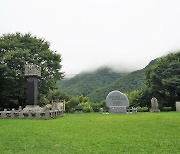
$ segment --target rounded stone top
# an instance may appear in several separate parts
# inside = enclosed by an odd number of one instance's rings
[[[107,95],[106,100],[106,104],[108,107],[113,106],[124,106],[129,107],[129,103],[128,99],[126,95],[117,90],[115,90],[111,92]]]

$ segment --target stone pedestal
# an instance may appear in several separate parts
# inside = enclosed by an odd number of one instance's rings
[[[109,109],[109,113],[127,113],[126,106],[110,106]]]
[[[152,109],[151,107],[150,112],[160,112],[160,109]]]

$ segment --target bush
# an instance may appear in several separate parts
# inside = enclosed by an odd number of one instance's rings
[[[163,107],[162,110],[166,112],[174,110],[171,108],[173,107]]]
[[[38,104],[41,106],[45,106],[43,105],[49,104],[49,100],[47,99],[45,95],[41,94],[39,94],[39,99]]]
[[[79,106],[82,106],[83,112],[87,113],[88,112],[93,112],[93,110],[90,104],[90,102],[86,102],[84,103],[80,103]]]
[[[66,103],[66,107],[65,105],[66,109],[66,112],[74,113],[72,112],[74,108],[75,111],[75,107],[79,104],[79,98],[77,97],[73,97],[67,102]]]
[[[130,105],[134,105],[133,106],[135,105],[136,107],[139,103],[139,101],[138,98],[139,100],[140,91],[138,90],[134,90],[126,94],[128,98]]]
[[[72,108],[68,111],[71,113],[75,113],[75,108]]]
[[[137,107],[137,111],[140,112],[148,112],[149,110],[149,108],[147,107],[139,107],[141,106]]]
[[[90,104],[94,112],[99,112],[101,110],[99,109],[105,106],[103,102],[99,103],[92,103]]]

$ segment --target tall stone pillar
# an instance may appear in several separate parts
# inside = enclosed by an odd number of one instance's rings
[[[28,93],[27,91],[27,96],[28,102],[27,100],[27,105],[38,105],[37,99],[38,91],[38,77],[42,76],[41,75],[41,68],[39,66],[35,65],[31,65],[33,64],[29,65],[25,65],[25,76],[27,76],[28,77],[27,82],[28,82],[27,85]]]
[[[28,82],[27,86],[28,90],[27,97],[28,100],[27,105],[37,105],[37,101],[38,87],[38,79],[35,77],[28,77],[27,82]]]

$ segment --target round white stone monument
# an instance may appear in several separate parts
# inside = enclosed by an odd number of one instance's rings
[[[109,112],[112,113],[125,113],[127,112],[126,108],[127,109],[128,106],[129,108],[129,103],[128,99],[126,95],[117,90],[111,92],[107,95],[106,100],[106,105],[109,109]]]

